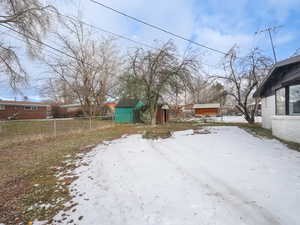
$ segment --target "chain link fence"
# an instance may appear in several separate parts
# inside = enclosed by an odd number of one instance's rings
[[[57,119],[35,120],[24,120],[4,121],[0,121],[0,143],[7,143],[18,140],[25,140],[43,137],[55,137],[64,134],[80,131],[85,131],[109,126],[113,124],[113,117],[95,117],[91,118],[87,117],[81,117],[79,118],[69,118]]]

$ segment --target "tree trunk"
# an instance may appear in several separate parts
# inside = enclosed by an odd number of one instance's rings
[[[156,119],[154,115],[151,119],[151,126],[155,126],[156,124]]]
[[[150,111],[151,121],[151,126],[155,126],[156,124],[156,114],[157,110],[156,107],[152,106],[154,107],[151,107]]]
[[[255,117],[252,117],[248,115],[245,115],[245,117],[246,121],[250,124],[254,124],[255,122]]]

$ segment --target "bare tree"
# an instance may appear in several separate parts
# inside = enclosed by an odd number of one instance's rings
[[[244,57],[238,57],[237,52],[235,48],[233,48],[230,53],[226,56],[224,64],[224,75],[218,75],[213,77],[224,81],[226,86],[228,95],[232,96],[237,109],[243,114],[245,118],[248,123],[255,123],[255,116],[260,99],[254,98],[253,100],[252,96],[257,89],[264,78],[267,74],[272,64],[273,63],[271,59],[263,55],[262,51],[256,48]],[[252,104],[255,106],[250,109],[249,105]]]
[[[35,57],[41,52],[41,45],[34,41],[33,39],[40,41],[44,38],[53,20],[53,11],[55,14],[56,10],[52,5],[44,5],[41,0],[0,0],[0,25],[4,28],[13,29],[21,34],[20,36],[26,44],[28,53],[30,57]],[[1,75],[8,76],[10,85],[15,91],[18,84],[26,82],[26,72],[23,68],[16,50],[16,46],[12,45],[6,39],[7,37],[5,32],[0,35],[0,71]]]
[[[158,48],[154,50],[137,49],[131,59],[131,64],[133,76],[138,80],[140,85],[142,86],[145,93],[144,100],[148,109],[150,120],[152,125],[156,125],[156,114],[159,102],[163,99],[163,95],[167,93],[169,90],[173,89],[175,84],[179,89],[179,83],[187,82],[192,73],[192,70],[196,69],[198,65],[195,55],[186,54],[181,58],[178,56],[176,46],[170,41]]]
[[[72,91],[67,87],[66,83],[56,78],[55,79],[49,78],[42,86],[40,93],[40,95],[47,98],[48,100],[49,101],[56,104],[70,104],[75,102],[77,98],[76,97]]]
[[[213,82],[208,78],[203,78],[198,76],[193,79],[192,85],[189,91],[190,97],[189,95],[190,101],[190,102],[195,103],[201,104],[210,103],[220,103],[222,106],[225,103],[227,94],[225,90],[225,88],[221,83],[217,82]]]
[[[81,22],[70,22],[65,25],[68,35],[56,33],[57,41],[64,52],[72,57],[66,57],[62,55],[49,57],[44,60],[50,69],[50,73],[56,75],[56,80],[68,89],[70,95],[75,96],[76,100],[79,101],[86,116],[94,116],[99,110],[99,109],[110,95],[115,87],[122,61],[113,38],[107,37],[101,39],[101,40],[93,38],[92,32],[85,27]]]
[[[143,101],[144,101],[145,93],[145,89],[143,88],[143,84],[142,80],[135,76],[132,72],[128,71],[123,72],[119,78],[118,85],[115,95],[116,96],[120,97],[118,98],[133,99],[139,99]]]

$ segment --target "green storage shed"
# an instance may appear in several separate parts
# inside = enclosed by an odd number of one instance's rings
[[[140,122],[140,111],[144,104],[142,101],[129,99],[123,99],[119,101],[115,108],[115,122],[122,123],[135,123]]]

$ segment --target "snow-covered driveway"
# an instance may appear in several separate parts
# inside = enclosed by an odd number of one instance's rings
[[[172,138],[161,140],[150,140],[142,139],[140,135],[134,135],[122,138],[97,147],[86,159],[90,165],[79,167],[74,173],[80,176],[70,187],[75,197],[72,201],[79,204],[66,212],[62,212],[55,217],[56,224],[105,225],[239,225],[243,224],[252,225],[295,225],[300,224],[300,153],[290,150],[278,141],[257,138],[236,127],[210,127],[211,134],[191,135],[193,131],[184,131],[175,133]]]

